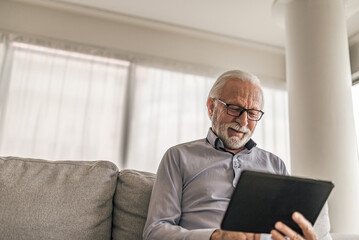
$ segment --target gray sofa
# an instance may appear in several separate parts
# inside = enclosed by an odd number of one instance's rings
[[[48,161],[37,159],[28,159],[13,157],[1,157],[0,165],[0,240],[49,240],[53,239],[64,240],[99,240],[112,239],[133,240],[142,239],[142,232],[146,217],[151,190],[155,178],[155,174],[130,170],[119,171],[113,163],[105,161]]]
[[[0,157],[0,240],[50,240],[54,239],[79,240],[101,240],[112,239],[133,240],[142,239],[141,235],[146,218],[151,190],[155,178],[155,174],[131,170],[125,170],[119,171],[113,163],[105,161],[48,161],[44,160],[13,157]],[[357,236],[342,235],[336,234],[332,239],[355,240]]]

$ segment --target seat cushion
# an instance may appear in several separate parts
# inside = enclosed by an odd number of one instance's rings
[[[153,184],[155,179],[155,174],[151,173],[132,170],[122,170],[118,176],[118,180],[117,187],[114,199],[113,227],[112,232],[112,239],[117,240],[123,239],[130,240],[138,240],[142,239],[142,234],[147,215],[148,207]]]
[[[330,225],[328,209],[328,205],[329,204],[325,203],[313,227],[314,227],[314,230],[317,235],[318,239],[323,240],[332,240],[330,233]]]
[[[0,233],[1,239],[33,240],[66,239],[86,240],[111,239],[111,233],[113,202],[113,198],[116,186],[118,171],[117,167],[111,162],[101,161],[48,161],[37,159],[29,159],[10,157],[1,157],[0,162]]]
[[[359,234],[352,234],[336,233],[332,233],[331,235],[333,240],[359,240]]]

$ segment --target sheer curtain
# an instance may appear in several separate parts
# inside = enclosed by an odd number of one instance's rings
[[[354,116],[356,131],[357,140],[358,150],[359,152],[359,83],[356,83],[352,88],[353,106]]]
[[[214,78],[207,78],[199,76],[142,66],[138,66],[135,73],[136,83],[134,90],[131,117],[129,140],[129,149],[126,167],[131,168],[155,172],[162,157],[166,150],[173,145],[206,137],[207,132],[211,124],[207,114],[206,102],[209,91],[215,80]],[[259,122],[253,138],[258,144],[258,146],[272,152],[280,156],[286,163],[289,170],[290,168],[289,153],[289,144],[287,102],[287,95],[285,91],[264,88],[265,106],[265,117]]]
[[[137,66],[135,72],[136,86],[134,87],[132,111],[131,116],[129,140],[129,149],[126,168],[142,169],[148,171],[155,172],[160,160],[167,149],[172,146],[181,143],[205,137],[209,128],[210,124],[206,109],[206,101],[209,90],[215,79],[201,76],[165,70],[143,66]]]
[[[4,33],[3,35],[0,31],[0,75],[2,72],[3,66],[2,68],[4,61],[4,48],[5,38]]]
[[[8,78],[6,98],[2,107],[0,149],[1,155],[14,155],[30,157],[38,157],[50,159],[74,159],[81,160],[104,159],[116,161],[121,153],[121,142],[123,119],[124,99],[127,76],[128,62],[92,55],[24,43],[15,40],[8,44],[7,54],[11,54],[12,65],[3,70]]]
[[[258,146],[279,156],[285,163],[288,171],[290,171],[290,157],[289,134],[288,97],[286,91],[277,89],[263,88],[264,96],[264,113],[263,117],[258,123],[256,129],[253,135],[253,139],[257,142]]]
[[[174,145],[206,137],[208,129],[211,125],[207,114],[206,105],[207,95],[215,79],[198,74],[191,74],[184,68],[168,63],[166,67],[155,67],[144,64],[135,56],[129,56],[138,63],[123,60],[121,53],[113,50],[103,50],[92,47],[87,47],[76,44],[25,37],[11,34],[1,34],[0,40],[0,155],[11,155],[55,160],[59,159],[80,160],[108,160],[113,162],[120,168],[132,168],[145,171],[155,172],[163,155],[168,148]],[[260,147],[279,155],[289,165],[289,147],[286,91],[265,88],[265,115],[258,125],[253,137]]]

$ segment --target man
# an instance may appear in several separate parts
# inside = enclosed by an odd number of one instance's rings
[[[143,235],[144,239],[172,240],[177,239],[211,240],[222,239],[257,240],[269,236],[259,234],[223,231],[219,227],[232,193],[243,169],[269,172],[279,174],[288,174],[283,161],[274,155],[257,147],[251,136],[263,114],[263,95],[258,78],[252,74],[237,70],[226,72],[219,77],[212,87],[207,100],[208,113],[212,123],[206,138],[172,147],[165,154],[158,169],[156,181],[153,188],[147,220]],[[294,213],[293,218],[303,230],[304,236],[301,236],[279,221],[275,226],[276,230],[271,231],[272,239],[281,240],[285,239],[280,232],[296,240],[302,239],[313,240],[317,238],[312,226],[300,213]]]

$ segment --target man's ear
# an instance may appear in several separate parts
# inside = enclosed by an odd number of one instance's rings
[[[212,119],[214,108],[214,103],[215,105],[214,100],[213,98],[208,98],[207,101],[207,106],[208,114],[210,118],[211,119]]]

